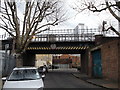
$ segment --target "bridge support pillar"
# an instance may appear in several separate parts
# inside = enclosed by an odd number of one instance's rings
[[[35,54],[31,53],[24,53],[23,58],[23,66],[35,66]]]
[[[81,73],[89,74],[88,73],[88,51],[87,50],[85,51],[81,54]]]

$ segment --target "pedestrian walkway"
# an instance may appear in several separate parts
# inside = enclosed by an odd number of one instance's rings
[[[110,89],[117,89],[120,90],[120,89],[118,89],[118,82],[108,80],[102,79],[91,78],[86,75],[87,74],[77,73],[72,73],[75,77],[85,81],[92,84],[102,87]]]
[[[2,89],[2,81],[0,77],[0,90]]]

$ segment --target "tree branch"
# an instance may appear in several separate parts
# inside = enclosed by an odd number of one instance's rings
[[[5,26],[1,25],[0,24],[0,28],[4,29],[5,31],[6,29],[6,33],[7,32],[13,37],[15,37],[12,33],[8,31],[8,30],[12,29]]]
[[[15,27],[10,17],[11,13],[10,15],[8,12],[7,6],[5,1],[4,4],[5,2],[5,9],[6,7],[5,11],[6,9],[6,14],[8,17],[8,19],[14,29],[15,29]]]
[[[28,8],[29,10],[28,5],[28,1],[25,6],[26,6],[25,9],[25,13],[24,17],[23,26],[22,37],[24,38],[25,29],[26,25],[26,18],[28,14]]]
[[[110,3],[106,2],[106,7],[107,5],[108,9],[113,16],[120,22],[120,17],[118,15],[117,17],[117,13],[116,15],[110,7],[109,8],[109,4]]]
[[[112,26],[109,27],[109,28],[102,30],[105,31],[112,30],[114,32],[120,37],[120,33]]]
[[[57,23],[58,19],[55,19],[57,20],[52,23],[48,23],[37,28],[36,30],[38,30],[46,26],[53,25],[54,27]]]
[[[46,29],[36,32],[35,35],[36,35],[42,32],[49,30],[47,27]]]
[[[24,13],[24,17],[23,18],[19,17],[21,18],[18,17],[18,13],[17,11],[19,7],[16,1],[11,2],[10,0],[6,0],[4,3],[4,7],[6,8],[2,8],[4,12],[0,13],[4,16],[1,16],[3,25],[1,23],[0,28],[1,28],[7,31],[10,35],[14,37],[14,40],[16,44],[15,53],[20,53],[24,52],[31,41],[33,36],[44,31],[49,30],[46,27],[50,25],[57,25],[60,21],[61,18],[62,20],[62,16],[59,15],[64,12],[60,12],[61,10],[61,6],[60,9],[58,4],[57,6],[58,0],[41,0],[37,2],[29,2],[25,1],[24,7],[22,8],[21,13]],[[46,29],[40,31],[40,29],[44,28],[45,27]],[[22,30],[20,33],[21,28],[20,24],[21,26],[22,24]],[[23,21],[22,23],[21,25],[21,21]],[[8,24],[7,22],[8,20]]]
[[[110,5],[108,5],[108,6],[101,9],[99,9],[95,6],[93,5],[94,4],[90,5],[87,7],[90,11],[95,12],[100,12],[105,10],[111,7],[116,6],[116,4]]]

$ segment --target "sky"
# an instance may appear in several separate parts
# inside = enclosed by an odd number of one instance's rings
[[[84,12],[77,14],[79,13],[71,8],[76,4],[74,3],[78,0],[65,0],[65,7],[67,11],[68,15],[69,18],[70,16],[70,19],[63,23],[62,23],[59,25],[53,28],[68,28],[72,29],[76,27],[79,23],[82,23],[86,25],[84,26],[87,26],[89,28],[96,28],[100,25],[101,25],[103,20],[109,21],[107,22],[113,25],[116,25],[117,22],[115,18],[111,15],[109,15],[111,14],[107,11],[108,12],[104,11],[100,13],[85,12]]]
[[[51,27],[51,29],[73,29],[80,23],[86,24],[85,25],[86,27],[91,28],[96,28],[101,25],[102,25],[102,21],[105,20],[109,21],[110,24],[115,25],[117,24],[117,21],[113,18],[114,17],[110,15],[109,12],[102,11],[104,12],[100,13],[96,13],[88,12],[83,12],[78,14],[78,12],[72,9],[73,6],[77,0],[64,0],[64,6],[63,4],[64,8],[63,6],[64,10],[68,13],[66,13],[66,17],[70,18],[66,21],[57,25],[58,26]],[[0,34],[0,35],[3,34],[3,30]],[[22,16],[20,12],[19,16]],[[102,0],[98,0],[100,1]]]

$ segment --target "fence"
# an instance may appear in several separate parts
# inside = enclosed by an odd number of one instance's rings
[[[0,54],[0,59],[2,70],[2,76],[6,76],[10,74],[15,66],[15,58],[13,56],[9,55],[3,51],[1,51]]]

